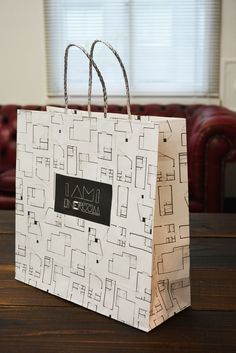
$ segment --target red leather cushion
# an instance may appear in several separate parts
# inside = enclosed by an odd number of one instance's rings
[[[14,193],[15,189],[15,169],[11,169],[1,173],[0,174],[0,191],[6,192],[10,192]]]
[[[13,196],[11,195],[0,194],[0,209],[14,209],[15,207],[15,198],[13,194]]]
[[[0,114],[0,172],[6,170],[15,166],[16,150],[16,115],[18,106],[14,106],[8,105],[10,106],[5,106],[1,109]]]

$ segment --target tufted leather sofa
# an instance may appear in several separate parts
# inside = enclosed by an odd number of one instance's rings
[[[195,105],[182,105],[172,104],[166,105],[150,104],[148,105],[132,105],[131,109],[133,114],[142,115],[154,115],[168,117],[185,117],[187,120],[189,191],[189,203],[191,212],[221,212],[223,209],[223,203],[225,172],[225,167],[227,162],[236,161],[236,113],[219,106]],[[30,106],[4,105],[0,107],[0,209],[4,209],[14,208],[15,196],[15,170],[16,148],[16,123],[17,109],[22,109],[45,110],[45,106]],[[121,106],[113,105],[109,105],[109,112],[126,113],[126,108]],[[70,108],[87,110],[85,106],[74,105]],[[101,111],[103,107],[97,106],[93,106],[93,111]]]

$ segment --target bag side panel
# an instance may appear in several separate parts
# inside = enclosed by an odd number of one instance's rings
[[[156,198],[154,224],[153,253],[152,301],[150,315],[150,328],[152,329],[172,316],[190,305],[190,286],[189,269],[190,265],[189,248],[189,223],[188,190],[187,157],[186,134],[186,124],[185,119],[161,119],[160,124],[159,147]]]

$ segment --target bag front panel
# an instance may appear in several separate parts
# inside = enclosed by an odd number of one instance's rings
[[[149,330],[149,317],[151,298],[152,248],[154,212],[156,192],[156,178],[159,124],[148,122],[143,123],[117,119],[104,119],[99,114],[89,118],[82,112],[77,111],[75,115],[56,112],[19,111],[17,130],[16,203],[16,279],[143,330]],[[105,212],[101,217],[104,206]]]

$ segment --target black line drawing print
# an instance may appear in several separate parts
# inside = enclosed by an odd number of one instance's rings
[[[158,170],[157,166],[149,164],[148,165],[148,170],[147,181],[147,185],[148,185],[150,189],[149,193],[149,197],[152,199],[155,199],[156,197],[156,186],[157,174]]]
[[[29,270],[29,275],[33,276],[34,277],[40,278],[42,269],[42,260],[40,256],[37,254],[32,252],[30,253]]]
[[[132,160],[127,156],[118,154],[117,157],[117,181],[121,181],[129,183],[133,182],[132,181]]]
[[[90,227],[88,231],[88,251],[97,255],[101,257],[103,256],[103,252],[100,239],[98,238],[97,237],[97,232],[96,228],[94,228]]]
[[[23,190],[23,178],[16,177],[16,182],[15,186],[16,190],[16,209],[15,211],[17,215],[22,216],[24,215],[24,207]]]
[[[184,246],[182,247],[175,247],[174,246],[173,251],[167,252],[163,252],[161,256],[160,261],[158,261],[158,273],[160,274],[174,272],[184,270],[185,265],[189,256],[189,248],[188,246]]]
[[[102,298],[103,280],[96,275],[90,273],[89,276],[88,294],[88,298],[92,299],[98,302],[100,302]]]
[[[44,208],[46,200],[45,199],[45,190],[39,187],[27,187],[27,205],[32,206],[33,206],[36,208]]]
[[[17,256],[26,257],[26,235],[19,232],[16,232],[16,240],[17,238],[16,247],[16,254]]]
[[[59,213],[55,212],[53,208],[52,207],[48,207],[45,214],[45,223],[58,227],[62,228],[62,215]]]
[[[150,292],[151,285],[150,287],[151,280],[151,276],[147,273],[138,271],[137,273],[136,288],[136,293],[137,291],[136,297],[140,299],[149,303],[151,302],[151,290]]]
[[[67,174],[76,175],[77,173],[77,146],[67,145]]]
[[[64,121],[63,114],[62,114],[58,112],[51,112],[51,116],[50,114],[51,120],[51,124],[60,126],[62,125],[63,127]]]
[[[176,242],[175,225],[174,223],[170,223],[172,224],[167,224],[160,226],[154,226],[154,231],[156,235],[156,240],[155,244],[159,245],[168,244]]]
[[[83,306],[85,297],[86,290],[86,286],[82,284],[74,282],[73,281],[72,288],[70,296],[70,299],[71,301],[76,303]]]
[[[83,141],[90,142],[91,140],[91,129],[90,125],[91,123],[90,118],[85,118],[83,117],[79,120],[73,120],[73,126],[69,128],[69,136],[70,140]]]
[[[34,234],[40,237],[42,236],[41,226],[39,221],[37,219],[36,213],[32,211],[28,211],[28,233]]]
[[[137,207],[138,209],[139,219],[142,223],[144,227],[144,232],[148,234],[152,234],[152,224],[153,212],[153,208],[142,203],[138,202]]]
[[[132,132],[132,128],[133,124],[126,119],[128,118],[123,119],[119,117],[120,118],[115,117],[114,120],[115,120],[114,127],[114,131],[120,132],[121,133],[128,134]]]
[[[24,215],[24,204],[23,204],[16,202],[15,212],[17,214],[15,215],[22,216]]]
[[[70,268],[70,272],[77,275],[81,277],[85,277],[86,263],[86,253],[78,249],[72,249],[71,254]]]
[[[87,308],[91,310],[96,312],[98,307],[98,305],[89,301],[87,303]]]
[[[119,288],[117,288],[116,301],[116,305],[118,308],[118,317],[119,321],[125,322],[127,324],[132,325],[134,324],[135,308],[135,302],[128,299],[128,294],[126,290],[123,290]],[[128,310],[124,308],[129,308],[129,310]]]
[[[127,218],[128,212],[129,191],[129,188],[125,186],[122,186],[118,185],[117,194],[117,215],[118,217]]]
[[[157,182],[170,181],[174,181],[175,179],[175,159],[170,156],[162,154],[163,153],[159,152],[158,157],[158,167],[157,178]]]
[[[99,132],[98,135],[98,147],[97,145],[98,158],[101,159],[109,161],[112,161],[112,134],[109,134],[105,132]]]
[[[53,168],[61,170],[64,170],[65,164],[65,153],[64,149],[61,145],[55,144],[53,146]]]
[[[80,218],[75,217],[68,215],[63,215],[64,217],[64,227],[70,228],[76,230],[76,231],[85,232],[85,220]]]
[[[26,283],[27,279],[26,280],[27,276],[27,265],[24,263],[22,263],[16,260],[15,263],[15,268],[17,272],[17,275],[19,279],[20,280]],[[16,254],[16,258],[18,257]]]
[[[189,236],[189,224],[185,224],[187,225],[180,225],[179,227],[179,231],[180,237],[181,239],[186,238],[190,237]]]
[[[54,283],[54,294],[63,298],[67,298],[68,296],[70,280],[70,277],[64,274],[64,269],[62,266],[54,265],[53,281]]]
[[[158,186],[158,192],[159,208],[159,212],[161,216],[170,215],[174,214],[173,213],[173,200],[172,185],[166,185],[164,186]]]
[[[182,147],[185,147],[186,150],[187,142],[187,138],[186,125],[184,120],[183,123],[182,130],[180,134],[181,144]]]
[[[32,125],[32,112],[30,111],[24,111],[20,110],[18,111],[19,117],[17,123],[17,133],[19,134],[21,133],[27,135],[29,132],[30,134],[30,129]]]
[[[181,135],[181,146],[187,146],[187,136],[186,132],[182,132]]]
[[[133,248],[131,247],[138,249],[142,251],[146,251],[147,252],[152,253],[152,239],[149,238],[139,234],[131,233],[130,232],[129,245],[131,248]]]
[[[63,256],[67,255],[66,254],[66,248],[70,248],[71,246],[71,236],[72,235],[61,232],[57,233],[59,234],[50,233],[52,234],[48,235],[47,242],[47,251]]]
[[[188,179],[187,170],[187,153],[185,152],[181,152],[183,153],[179,153],[179,171],[180,183],[187,183]]]
[[[111,224],[107,232],[107,241],[113,244],[115,244],[122,247],[125,247],[126,243],[126,239],[127,229],[123,227]]]
[[[17,159],[16,163],[17,167],[17,170],[21,171],[25,177],[33,178],[33,153],[31,152],[26,151],[26,145],[21,144],[17,144]]]
[[[32,145],[33,150],[34,149],[43,150],[48,150],[49,148],[49,126],[42,125],[38,124],[40,125],[33,125]]]
[[[131,269],[136,269],[137,263],[137,256],[122,252],[122,255],[116,254],[112,254],[112,259],[108,261],[108,267],[109,273],[112,273],[125,278],[130,278]]]
[[[158,282],[159,293],[160,293],[162,300],[166,310],[169,310],[174,306],[170,291],[170,289],[169,280],[163,280]]]
[[[44,157],[36,157],[36,161],[35,164],[36,166],[35,171],[35,175],[40,179],[45,181],[49,181],[50,179],[50,158]]]
[[[135,186],[138,188],[145,189],[146,179],[147,160],[147,158],[142,156],[141,156],[136,156],[135,169]]]
[[[53,271],[53,258],[49,257],[50,256],[45,256],[44,259],[43,271],[43,275],[42,282],[46,284],[51,285],[52,281]]]
[[[101,167],[100,172],[100,181],[105,182],[112,182],[114,177],[114,170],[109,168]]]
[[[187,190],[184,194],[184,197],[185,203],[187,207],[188,210],[189,206],[189,201],[188,192]]]
[[[177,303],[179,309],[181,310],[185,308],[186,307],[186,303],[183,299],[187,297],[185,296],[190,296],[190,280],[189,278],[185,278],[183,279],[182,279],[172,282],[170,287],[171,289],[171,294],[175,303]]]
[[[139,148],[140,150],[153,151],[157,151],[158,148],[156,136],[158,135],[158,132],[159,124],[157,125],[150,126],[146,127],[143,127],[143,129],[142,133],[139,137]]]
[[[79,153],[78,156],[78,169],[81,174],[79,175],[83,178],[90,178],[92,174],[93,175],[96,175],[98,162],[90,160],[93,158],[87,153]]]
[[[171,128],[170,120],[166,120],[162,119],[164,120],[160,122],[160,136],[159,138],[161,142],[167,142],[172,136],[172,126]]]
[[[103,306],[111,310],[113,310],[114,306],[115,297],[116,281],[112,279],[108,278],[106,278],[105,281],[105,290],[104,297]]]
[[[22,201],[23,199],[23,179],[18,177],[17,179],[16,177],[16,200]]]

